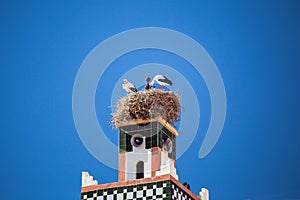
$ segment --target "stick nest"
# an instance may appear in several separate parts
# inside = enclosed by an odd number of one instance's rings
[[[179,96],[170,91],[156,90],[151,90],[145,91],[138,92],[131,94],[129,94],[122,98],[118,101],[116,107],[116,111],[112,114],[112,118],[109,123],[114,127],[118,127],[118,124],[123,124],[137,119],[144,120],[156,119],[156,118],[160,117],[169,123],[173,125],[175,122],[180,120],[180,116],[181,108],[179,102]]]

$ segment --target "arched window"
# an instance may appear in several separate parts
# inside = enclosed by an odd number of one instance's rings
[[[144,162],[143,161],[139,161],[136,166],[136,179],[139,179],[144,178]]]

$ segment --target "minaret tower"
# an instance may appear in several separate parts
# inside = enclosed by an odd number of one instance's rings
[[[133,122],[125,124],[119,124],[119,181],[123,181],[153,177],[165,174],[170,174],[176,179],[178,179],[175,166],[176,158],[176,137],[178,134],[176,130],[162,119],[160,118],[153,120],[136,120]]]
[[[203,187],[198,196],[192,193],[187,185],[179,182],[176,170],[176,139],[178,133],[172,124],[180,118],[180,113],[179,96],[170,91],[156,90],[150,88],[144,91],[136,92],[136,90],[119,100],[116,112],[113,113],[112,124],[118,128],[119,142],[119,155],[118,182],[102,184],[100,184],[87,172],[82,172],[82,181],[81,200],[150,200],[154,199],[165,200],[208,200],[208,190]]]

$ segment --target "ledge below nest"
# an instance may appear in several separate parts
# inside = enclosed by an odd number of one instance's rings
[[[167,122],[173,125],[175,122],[180,120],[180,114],[181,108],[179,102],[179,96],[170,91],[156,90],[151,90],[147,91],[143,91],[130,94],[124,97],[119,100],[116,106],[116,111],[112,114],[111,125],[116,127],[119,124],[125,124],[128,122],[139,119],[144,120],[157,119],[155,118],[160,117]]]

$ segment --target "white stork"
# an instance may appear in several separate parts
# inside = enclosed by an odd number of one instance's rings
[[[133,84],[129,82],[125,79],[124,78],[122,85],[123,89],[128,93],[132,93],[137,92],[137,90],[134,84]]]
[[[161,87],[162,90],[164,86],[172,86],[172,84],[173,84],[171,80],[169,80],[166,76],[160,75],[156,75],[150,84],[151,88],[153,86],[154,82],[157,82]]]

